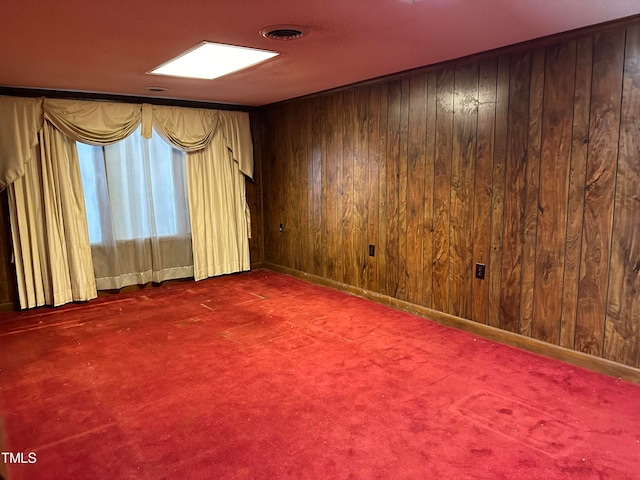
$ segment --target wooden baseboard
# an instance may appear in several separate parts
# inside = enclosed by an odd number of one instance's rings
[[[10,312],[19,310],[18,305],[16,302],[2,302],[4,303],[0,303],[0,313],[6,312]]]
[[[632,382],[640,384],[640,369],[617,363],[609,360],[544,342],[528,337],[462,318],[364,289],[268,262],[264,262],[263,266],[268,269],[310,281],[317,284],[327,286],[387,305],[412,314],[418,315],[445,325],[469,332],[489,339],[561,361],[590,370]]]
[[[250,270],[255,270],[259,269],[264,268],[264,262],[252,262],[250,265]]]

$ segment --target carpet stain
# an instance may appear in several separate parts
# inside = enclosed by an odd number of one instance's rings
[[[451,405],[450,411],[466,418],[476,424],[493,432],[509,438],[549,456],[556,458],[567,455],[574,445],[573,439],[581,428],[577,423],[573,422],[567,412],[556,411],[548,406],[538,405],[528,399],[518,399],[495,392],[489,391],[476,391],[465,396]]]

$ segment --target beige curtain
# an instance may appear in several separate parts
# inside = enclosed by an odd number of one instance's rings
[[[244,176],[253,177],[253,153],[248,113],[119,103],[44,99],[26,99],[0,96],[0,190],[10,184],[12,232],[21,303],[22,307],[49,304],[57,305],[73,300],[83,300],[95,296],[95,283],[90,271],[91,260],[75,141],[98,145],[110,145],[128,136],[142,123],[142,135],[149,138],[154,127],[174,146],[187,152],[188,182],[194,265],[194,277],[199,278],[249,269],[248,228],[249,221]]]
[[[218,131],[207,148],[193,152],[187,153],[187,158],[189,205],[190,210],[194,261],[194,278],[198,280],[208,277],[249,270],[250,266],[248,236],[248,219],[246,213],[246,198],[244,177],[227,146],[222,132]]]
[[[43,98],[25,98],[5,96],[0,96],[0,191],[25,174],[26,166],[35,156],[35,148],[38,143],[38,132],[42,131],[43,121]]]
[[[45,122],[36,158],[26,164],[26,173],[10,185],[8,192],[18,287],[21,308],[30,308],[47,304],[57,306],[71,301],[88,300],[97,296],[92,264],[80,174],[75,143],[50,124]]]
[[[187,152],[188,188],[194,264],[194,276],[196,280],[223,274],[249,270],[249,210],[246,203],[245,176],[253,176],[253,154],[248,114],[244,112],[228,112],[177,107],[153,106],[153,127],[171,144]]]

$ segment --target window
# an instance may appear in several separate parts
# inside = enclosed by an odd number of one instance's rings
[[[189,236],[188,206],[186,191],[186,161],[184,152],[175,149],[156,134],[149,140],[143,138],[138,131],[114,145],[103,147],[77,143],[87,216],[90,242],[93,246],[112,240],[117,241],[161,237]]]
[[[143,139],[139,130],[122,141],[106,147],[77,144],[94,272],[98,289],[118,289],[124,286],[193,276],[193,262],[186,180],[186,154],[167,144],[157,133],[151,140]]]

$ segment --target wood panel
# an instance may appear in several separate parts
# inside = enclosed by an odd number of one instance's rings
[[[311,153],[309,178],[310,176],[309,200],[310,216],[310,226],[309,230],[310,238],[310,243],[312,250],[310,254],[313,263],[312,272],[317,275],[324,275],[323,266],[326,264],[322,255],[324,242],[323,243],[322,212],[322,194],[323,188],[322,163],[322,142],[323,120],[320,109],[321,105],[321,99],[315,98],[309,102],[310,130],[307,138],[310,143]]]
[[[389,83],[388,89],[387,141],[386,170],[386,222],[387,240],[385,252],[387,265],[386,276],[386,293],[394,297],[398,295],[400,284],[400,271],[404,266],[400,260],[400,234],[399,230],[400,216],[400,203],[401,199],[400,190],[400,166],[401,162],[400,155],[401,118],[402,112],[402,80]]]
[[[328,136],[326,131],[328,119],[328,97],[323,97],[318,100],[317,109],[314,114],[313,121],[313,127],[314,149],[319,149],[320,152],[319,156],[321,161],[320,171],[321,201],[319,208],[321,215],[321,241],[318,255],[321,263],[319,270],[321,275],[328,278],[328,223],[329,213],[327,203],[328,192],[327,173],[327,140]],[[278,183],[271,181],[270,185],[278,186]]]
[[[340,225],[342,237],[342,245],[340,251],[342,256],[343,272],[342,281],[348,284],[356,285],[357,269],[355,265],[355,258],[357,246],[354,242],[354,232],[356,220],[354,181],[355,159],[355,143],[358,137],[355,115],[355,102],[354,89],[343,92],[342,136],[342,180],[340,184],[342,205]]]
[[[545,82],[545,48],[539,48],[532,52],[529,112],[529,126],[527,150],[527,162],[525,176],[526,189],[525,194],[523,233],[520,303],[519,333],[530,337],[532,333],[534,289],[536,266],[537,229],[539,205],[540,161],[542,146],[543,107]]]
[[[341,199],[342,191],[341,181],[342,177],[342,101],[343,93],[328,97],[326,125],[326,144],[325,149],[326,167],[325,171],[326,179],[326,190],[325,205],[327,220],[326,232],[327,254],[326,258],[327,268],[327,278],[342,282],[344,265],[341,257],[342,237],[342,226],[341,221],[342,203]]]
[[[260,112],[265,214],[265,260],[431,309],[446,315],[460,317],[632,366],[640,365],[639,266],[638,138],[637,121],[640,84],[638,69],[639,21],[514,52],[413,72],[388,80],[262,108]],[[474,263],[486,264],[486,279],[473,278]],[[276,230],[282,218],[288,224],[283,235]],[[368,244],[376,245],[375,257],[368,256]]]
[[[454,315],[470,319],[472,310],[473,244],[472,246],[474,183],[477,127],[479,64],[473,63],[455,67],[454,90],[454,112],[453,137],[450,184],[450,220],[449,229],[450,247],[450,259],[448,276],[449,286],[449,303],[447,311]]]
[[[354,171],[353,175],[354,187],[354,220],[353,225],[354,231],[353,244],[354,254],[352,267],[354,276],[354,285],[364,287],[367,282],[367,274],[366,270],[368,250],[368,214],[369,190],[359,187],[367,184],[369,178],[368,171],[369,100],[369,89],[359,89],[355,91],[354,148]]]
[[[425,186],[427,170],[426,165],[426,154],[427,90],[427,78],[425,73],[410,76],[410,98],[408,124],[408,149],[407,153],[408,163],[406,221],[407,225],[407,250],[406,257],[411,260],[407,265],[407,300],[412,303],[422,304],[423,300],[424,265],[423,248],[425,233],[424,222]]]
[[[522,242],[522,232],[524,224],[524,210],[525,176],[527,160],[527,143],[529,127],[530,59],[530,52],[511,56],[511,74],[509,88],[509,112],[508,122],[509,128],[505,176],[505,202],[501,289],[502,293],[500,327],[513,332],[519,331],[520,308],[520,294]]]
[[[425,172],[424,211],[423,262],[423,281],[422,304],[430,308],[433,303],[433,252],[434,218],[433,201],[435,185],[436,124],[436,95],[437,77],[436,72],[427,72],[427,96],[425,152]]]
[[[536,274],[534,309],[537,315],[533,323],[533,336],[549,343],[558,343],[560,336],[560,324],[562,297],[555,293],[562,290],[564,267],[567,219],[568,185],[572,135],[576,48],[575,42],[567,42],[547,49],[545,77],[544,112],[542,154],[540,162],[540,178],[539,208],[537,236]]]
[[[501,323],[501,284],[503,249],[504,223],[505,167],[507,151],[508,125],[509,84],[510,80],[510,64],[509,57],[503,56],[498,59],[498,68],[496,92],[494,157],[493,168],[491,210],[490,250],[488,274],[489,292],[489,325],[499,328]]]
[[[481,63],[479,69],[477,139],[475,161],[475,177],[473,231],[473,253],[472,258],[478,263],[489,265],[490,242],[491,236],[491,206],[496,104],[497,66],[497,59],[489,59]],[[480,323],[487,324],[489,309],[489,281],[474,278],[472,289],[472,313],[471,318]]]
[[[434,168],[434,191],[433,204],[434,220],[433,243],[433,308],[442,311],[448,311],[449,291],[448,273],[449,269],[449,223],[451,180],[451,163],[453,139],[453,118],[454,68],[447,68],[437,72],[436,95],[436,152]]]
[[[598,356],[602,355],[606,306],[610,248],[619,135],[625,31],[618,30],[596,35],[594,42],[589,144],[586,175],[584,219],[582,241],[581,268],[578,301],[578,321],[576,329],[576,350]]]
[[[573,349],[575,344],[575,335],[582,235],[584,212],[584,192],[587,154],[589,139],[589,117],[593,52],[593,40],[590,36],[579,40],[577,44],[576,72],[570,173],[569,178],[569,194],[567,216],[567,231],[560,336],[560,346]]]
[[[0,311],[9,311],[17,308],[17,287],[15,270],[11,261],[12,256],[11,249],[12,242],[11,237],[7,191],[0,192]]]
[[[388,222],[388,218],[386,214],[387,188],[387,127],[389,111],[389,106],[387,90],[387,85],[381,85],[379,91],[380,104],[379,111],[380,113],[378,125],[378,144],[373,144],[373,148],[378,148],[379,156],[378,206],[379,214],[379,225],[378,236],[379,248],[377,248],[377,255],[379,291],[383,293],[387,292],[387,279],[388,271],[387,266]]]
[[[304,251],[311,252],[313,248],[313,240],[310,234],[310,226],[312,222],[312,205],[310,202],[309,195],[313,188],[312,184],[313,180],[312,176],[313,172],[311,166],[313,165],[310,139],[311,133],[311,107],[309,103],[304,103],[299,105],[299,109],[294,120],[298,121],[300,126],[297,139],[299,146],[297,153],[299,159],[297,167],[298,174],[293,180],[297,182],[302,176],[302,185],[299,186],[300,224],[300,246]],[[313,270],[313,255],[306,255],[299,260],[302,270],[309,271]]]
[[[620,138],[620,148],[618,164],[613,232],[613,240],[605,330],[604,357],[636,367],[640,367],[640,273],[640,132],[638,126],[640,107],[640,25],[628,29],[626,41]]]
[[[381,88],[379,84],[367,88],[369,95],[368,124],[368,147],[367,152],[368,176],[367,183],[357,187],[366,190],[368,197],[367,218],[368,222],[367,229],[367,245],[374,245],[374,256],[368,256],[367,271],[367,289],[373,291],[379,291],[378,260],[380,252],[378,248],[378,258],[375,254],[375,248],[379,247],[378,242],[380,233],[379,229],[381,222],[380,216],[379,193],[382,176],[380,168],[380,137],[380,125],[382,117],[381,106]]]
[[[399,133],[398,184],[398,285],[396,297],[406,301],[407,295],[408,260],[407,255],[407,203],[408,181],[408,127],[409,105],[410,78],[405,76],[402,80]]]

